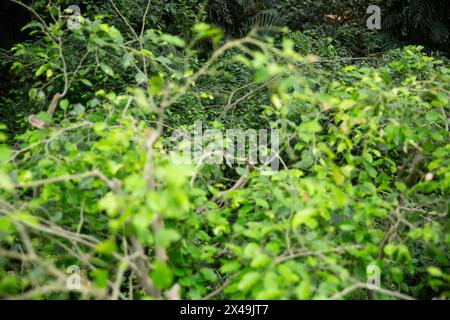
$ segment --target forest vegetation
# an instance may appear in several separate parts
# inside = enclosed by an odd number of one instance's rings
[[[0,299],[446,299],[450,298],[449,212],[450,172],[450,1],[444,0],[109,0],[2,0],[0,4],[0,227]],[[233,164],[216,161],[214,150],[206,147],[199,162],[181,159],[193,141],[177,136],[180,132],[193,134],[198,128],[220,132],[232,129],[239,133],[276,132],[266,150],[270,157],[264,161],[232,156]],[[368,28],[368,6],[381,7],[381,28]],[[226,136],[219,143],[223,148],[235,143]]]

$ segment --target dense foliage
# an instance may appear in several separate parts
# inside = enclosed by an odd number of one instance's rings
[[[32,40],[14,45],[5,62],[18,83],[0,102],[0,298],[67,299],[71,298],[160,299],[426,299],[450,297],[449,225],[450,160],[449,125],[450,61],[442,55],[425,53],[423,46],[404,46],[382,51],[383,35],[366,29],[358,10],[348,11],[355,1],[345,1],[333,8],[318,1],[303,1],[322,13],[312,17],[341,16],[349,21],[341,26],[319,28],[306,24],[296,27],[292,16],[278,14],[297,1],[210,1],[206,7],[202,1],[121,1],[111,2],[79,1],[85,13],[78,28],[67,28],[73,13],[62,9],[78,1],[57,1],[61,6],[46,6],[46,1],[31,1],[35,19],[25,27]],[[200,120],[205,128],[276,129],[280,133],[279,170],[271,170],[269,162],[257,164],[245,159],[236,166],[208,163],[190,164],[178,162],[180,142],[172,137],[176,128],[192,131]],[[66,285],[71,266],[81,269],[82,286],[75,291]],[[379,286],[367,287],[366,282],[377,268],[381,271]],[[366,0],[359,6],[364,17]]]

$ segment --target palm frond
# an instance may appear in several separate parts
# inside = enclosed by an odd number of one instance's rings
[[[413,0],[410,5],[409,10],[410,23],[413,27],[418,28],[424,28],[432,16],[433,10],[432,1],[428,0]]]

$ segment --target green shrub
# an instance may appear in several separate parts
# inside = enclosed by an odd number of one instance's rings
[[[278,45],[275,40],[251,34],[244,38],[221,43],[221,31],[204,24],[196,24],[188,40],[149,28],[139,38],[104,22],[102,17],[83,20],[81,30],[67,30],[62,16],[47,26],[35,22],[29,27],[38,31],[39,41],[16,45],[13,69],[29,89],[25,97],[35,109],[25,132],[9,140],[0,134],[0,160],[0,297],[59,298],[127,298],[302,299],[366,298],[367,271],[377,266],[381,269],[381,287],[372,289],[381,298],[422,298],[449,297],[448,219],[450,182],[450,151],[448,121],[450,72],[449,63],[425,55],[418,46],[394,50],[377,59],[354,60],[343,57],[330,40],[322,40],[311,33],[291,34]],[[243,165],[235,169],[224,165],[181,165],[173,161],[174,149],[170,134],[177,127],[191,128],[197,119],[214,128],[228,127],[278,129],[280,133],[280,171],[271,171],[267,165]],[[74,265],[82,269],[82,290],[72,290],[66,285],[68,267]],[[216,47],[208,59],[202,60],[193,47],[206,38]],[[52,101],[57,103],[55,113],[47,112]]]

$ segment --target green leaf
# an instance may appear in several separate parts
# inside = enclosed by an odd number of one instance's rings
[[[225,274],[232,273],[236,272],[241,267],[241,263],[238,261],[232,261],[230,262],[224,263],[220,269],[220,272]]]
[[[119,201],[119,199],[114,193],[110,192],[111,193],[107,193],[99,202],[99,205],[100,209],[107,211],[110,216],[114,216],[119,212],[121,205],[121,201]]]
[[[36,77],[38,77],[44,73],[49,67],[49,65],[47,64],[42,65],[35,73]]]
[[[85,85],[89,87],[92,87],[93,86],[92,82],[86,79],[81,79],[80,81]]]
[[[383,249],[383,251],[387,254],[385,255],[392,256],[394,254],[397,248],[397,246],[395,244],[391,243],[387,244]]]
[[[64,99],[60,101],[60,105],[59,103],[61,109],[63,110],[67,110],[67,109],[69,105],[69,101],[66,99]]]
[[[166,289],[170,287],[173,281],[173,273],[170,267],[165,263],[160,261],[156,261],[154,264],[154,267],[150,275],[156,287],[162,290]]]
[[[29,94],[28,95],[30,100],[34,100],[37,96],[38,91],[37,90],[36,88],[33,88],[29,90]]]
[[[162,247],[165,248],[169,247],[172,243],[177,241],[181,238],[179,233],[176,230],[164,228],[159,230],[158,231],[155,236],[155,240],[157,245]]]
[[[4,144],[0,144],[0,162],[4,161],[10,158],[12,154],[12,152],[11,150],[8,146]]]
[[[99,243],[96,248],[96,252],[101,253],[99,254],[111,255],[115,252],[117,251],[117,247],[114,241],[105,241],[100,243]]]
[[[109,34],[111,38],[112,38],[115,43],[122,44],[124,40],[122,35],[121,34],[119,30],[114,27],[110,27],[109,30]]]
[[[162,77],[158,76],[155,76],[150,79],[149,88],[149,90],[151,95],[156,96],[160,94],[164,86],[164,80]]]
[[[43,122],[47,122],[51,121],[51,117],[52,118],[50,114],[46,112],[39,112],[36,117],[40,120],[45,121]]]
[[[339,226],[341,230],[345,231],[349,232],[347,231],[352,231],[356,229],[356,226],[354,224],[350,223],[344,223]]]
[[[238,284],[238,289],[243,291],[247,291],[251,289],[260,279],[260,274],[257,272],[249,272],[244,275]]]
[[[14,230],[14,226],[10,219],[9,219],[6,217],[0,217],[0,233],[4,233],[6,234],[11,232]]]
[[[317,120],[311,120],[313,121],[308,121],[301,124],[299,128],[299,131],[309,133],[315,133],[319,132],[323,130],[321,125],[320,124]]]
[[[200,268],[200,273],[209,281],[213,282],[217,281],[217,275],[212,269],[208,268],[202,268],[201,270]]]
[[[145,83],[146,83],[147,79],[147,78],[143,72],[138,72],[137,74],[136,72],[135,79],[136,83],[140,84]]]
[[[292,225],[295,229],[296,228],[303,224],[307,225],[309,228],[314,229],[318,226],[318,222],[313,218],[317,213],[316,209],[310,208],[304,208],[306,209],[299,210],[294,216],[292,220]]]
[[[249,170],[246,168],[241,167],[237,167],[236,170],[237,173],[241,176],[247,177],[249,174]]]
[[[112,77],[114,76],[114,72],[112,68],[106,64],[104,63],[100,63],[100,68],[108,75]]]
[[[105,288],[108,286],[109,274],[108,270],[98,268],[91,271],[92,278],[93,277],[95,280],[96,286],[100,288]]]
[[[185,47],[186,44],[184,40],[176,36],[171,35],[167,34],[163,34],[161,37],[161,40],[167,42],[168,44],[172,44],[178,47]]]
[[[341,173],[340,169],[336,167],[333,171],[333,176],[334,180],[338,186],[343,184],[345,180],[345,176]]]
[[[443,272],[437,267],[433,266],[429,266],[428,268],[427,266],[427,272],[431,275],[437,277],[441,277],[443,276]]]
[[[1,170],[0,171],[0,189],[5,189],[10,191],[13,190],[14,186],[12,182],[10,177],[6,173]],[[1,156],[1,147],[0,145],[0,158]]]

